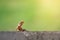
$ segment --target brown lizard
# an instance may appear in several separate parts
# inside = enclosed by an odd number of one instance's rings
[[[23,19],[18,25],[16,29],[18,31],[25,31],[25,29],[22,29],[22,26],[24,22]]]

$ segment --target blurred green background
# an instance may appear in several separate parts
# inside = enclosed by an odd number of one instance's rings
[[[23,28],[30,31],[59,31],[60,29],[60,0],[0,0],[0,31],[16,31],[16,28],[18,24],[21,20],[24,20],[25,24],[24,22]]]

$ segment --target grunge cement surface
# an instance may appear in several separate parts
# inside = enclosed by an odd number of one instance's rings
[[[39,32],[35,31],[37,32],[30,32],[32,31],[28,32],[30,31],[21,32],[17,32],[9,31],[11,32],[7,31],[1,31],[0,34],[0,40],[60,40],[60,32],[45,32],[47,31]]]

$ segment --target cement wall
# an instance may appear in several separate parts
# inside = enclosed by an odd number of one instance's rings
[[[60,40],[60,32],[25,32],[27,31],[23,32],[9,32],[5,31],[7,32],[1,31],[0,34],[0,40]]]

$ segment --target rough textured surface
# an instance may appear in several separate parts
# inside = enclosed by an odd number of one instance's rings
[[[0,40],[60,40],[60,32],[27,32],[29,31],[21,32],[11,32],[5,31],[7,32],[1,31],[0,34]]]

